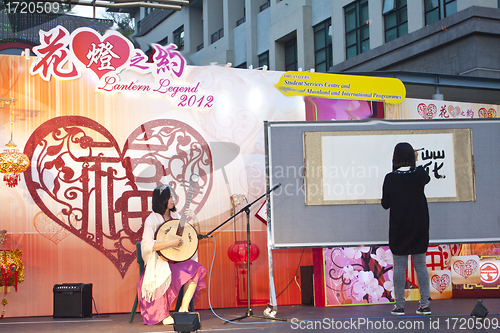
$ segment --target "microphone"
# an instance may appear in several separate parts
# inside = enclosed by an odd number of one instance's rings
[[[198,240],[200,240],[204,238],[208,238],[208,236],[206,235],[198,234],[197,236]]]
[[[281,183],[278,184],[271,189],[271,191],[273,191],[277,189],[277,188],[281,186]]]

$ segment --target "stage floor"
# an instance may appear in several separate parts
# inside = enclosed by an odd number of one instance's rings
[[[320,308],[309,306],[279,306],[277,316],[288,321],[278,321],[254,317],[246,318],[236,322],[225,323],[218,316],[228,320],[246,315],[247,308],[214,309],[216,316],[210,309],[199,311],[202,328],[199,332],[256,332],[277,333],[294,332],[302,330],[317,332],[334,330],[344,332],[350,331],[361,332],[388,331],[425,332],[465,332],[469,331],[480,332],[500,332],[495,329],[496,325],[500,324],[500,298],[487,298],[482,301],[489,313],[482,324],[483,328],[474,329],[474,319],[469,315],[479,299],[458,299],[436,300],[431,302],[432,315],[428,316],[415,315],[415,311],[418,306],[418,302],[407,302],[405,309],[407,315],[399,317],[392,316],[390,312],[394,304],[353,306]],[[65,332],[84,333],[107,332],[111,333],[162,332],[172,332],[174,327],[159,325],[150,326],[142,324],[142,319],[139,313],[136,314],[133,322],[129,324],[130,313],[123,313],[98,316],[94,314],[92,318],[57,318],[47,317],[5,318],[0,321],[0,332],[14,332],[18,333],[27,332]],[[263,316],[264,307],[256,307],[251,309],[254,316]]]

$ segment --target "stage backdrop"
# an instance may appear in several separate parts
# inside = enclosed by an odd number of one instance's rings
[[[41,32],[43,44],[33,50],[38,57],[0,56],[0,97],[15,99],[13,137],[19,149],[31,158],[31,166],[22,176],[20,184],[12,189],[0,181],[0,200],[2,207],[0,230],[8,230],[2,249],[21,249],[25,278],[15,293],[13,289],[7,294],[6,317],[45,316],[53,314],[53,285],[65,283],[92,283],[96,309],[100,313],[131,312],[139,270],[136,262],[135,243],[141,237],[143,221],[150,211],[150,191],[159,184],[168,183],[176,189],[179,209],[184,206],[187,189],[184,182],[193,172],[200,175],[201,192],[193,197],[190,207],[197,213],[203,233],[209,232],[241,208],[263,194],[266,188],[263,125],[263,120],[304,120],[305,113],[303,97],[287,97],[274,87],[284,73],[258,70],[242,70],[218,66],[196,67],[186,66],[184,60],[172,45],[164,47],[156,45],[158,55],[151,64],[140,50],[135,50],[127,40],[115,32],[102,37],[88,28],[77,30],[71,35],[60,26],[49,32]],[[246,218],[241,214],[213,234],[218,244],[211,284],[211,304],[216,308],[243,306],[247,304],[246,271],[241,262],[233,262],[227,254],[230,247],[245,239]],[[269,297],[266,225],[254,215],[262,204],[263,199],[251,208],[251,241],[261,251],[251,265],[253,304],[266,305]],[[312,265],[311,251],[286,250],[275,253],[274,280],[279,293],[296,274],[297,265]],[[4,104],[0,109],[0,142],[5,145],[10,139],[10,107]],[[199,261],[209,270],[214,253],[214,241],[202,240],[199,249]],[[301,304],[300,290],[293,284],[278,298],[278,304]],[[196,309],[208,308],[208,291],[204,289],[195,304]]]
[[[136,292],[135,286],[138,279],[135,244],[141,237],[143,223],[149,212],[151,190],[159,184],[168,183],[177,191],[179,208],[186,206],[187,181],[193,173],[200,176],[199,190],[188,204],[198,215],[203,233],[209,232],[266,192],[265,152],[263,121],[301,121],[305,119],[305,97],[312,97],[307,103],[318,107],[338,99],[400,103],[405,97],[404,85],[396,79],[310,73],[234,69],[224,66],[190,67],[173,44],[164,46],[153,44],[154,56],[150,59],[117,32],[109,31],[102,35],[89,28],[79,28],[71,33],[58,25],[50,31],[40,31],[41,44],[33,48],[36,57],[0,56],[0,98],[16,101],[13,111],[2,103],[0,141],[9,142],[11,122],[14,140],[32,162],[17,188],[0,184],[0,198],[4,209],[0,221],[0,228],[9,231],[3,249],[22,249],[25,280],[8,298],[7,316],[52,315],[53,285],[64,283],[92,283],[96,310],[101,313],[130,311]],[[217,251],[211,284],[211,304],[215,307],[246,306],[247,300],[246,278],[251,274],[252,304],[266,305],[269,301],[269,273],[265,216],[255,216],[264,203],[264,198],[251,207],[251,241],[260,251],[255,250],[250,273],[237,255],[245,238],[245,217],[240,214],[213,234],[217,241]],[[297,274],[297,266],[312,264],[312,252],[290,249],[274,251],[274,285],[279,296],[277,305],[301,303],[299,288],[288,284]],[[211,240],[202,240],[199,248],[200,262],[209,269],[215,245]],[[365,103],[355,112],[349,102],[336,104],[335,111],[347,116],[365,114],[371,107]],[[197,309],[208,308],[208,291],[204,290],[195,305]],[[374,113],[383,114],[379,107]]]
[[[0,56],[0,98],[16,101],[13,111],[5,102],[0,104],[0,142],[9,142],[12,123],[14,142],[31,158],[31,166],[22,177],[20,184],[12,189],[0,182],[0,198],[3,210],[0,219],[0,228],[9,231],[1,249],[21,249],[24,266],[24,281],[7,294],[6,317],[52,316],[53,285],[64,283],[93,283],[94,312],[103,313],[130,312],[134,300],[139,272],[136,262],[135,243],[141,236],[143,222],[149,211],[151,190],[160,183],[169,183],[179,195],[178,208],[185,206],[187,189],[185,181],[192,174],[199,174],[202,191],[192,198],[190,206],[198,215],[203,233],[209,232],[266,191],[266,166],[263,121],[303,121],[307,110],[317,117],[327,114],[333,119],[383,118],[382,102],[400,103],[391,105],[390,114],[410,112],[400,107],[405,97],[404,87],[398,80],[382,78],[384,84],[371,78],[313,73],[287,73],[259,70],[245,70],[219,66],[189,67],[174,45],[152,45],[156,52],[151,61],[120,34],[110,31],[103,36],[88,28],[77,29],[71,35],[61,26],[48,31],[40,31],[41,44],[33,49],[36,57]],[[248,275],[242,262],[234,262],[228,257],[245,239],[245,218],[240,215],[214,233],[217,250],[211,284],[211,304],[216,308],[246,306],[246,279]],[[301,303],[300,290],[292,282],[299,266],[312,264],[311,249],[278,249],[273,252],[273,269],[278,305]],[[252,304],[265,305],[269,300],[267,237],[266,218],[254,216],[265,201],[261,200],[251,209],[251,240],[260,250],[251,266]],[[215,245],[211,240],[202,240],[199,249],[199,260],[205,267],[210,268]],[[208,291],[204,290],[194,306],[198,309],[208,308]],[[428,104],[415,113],[430,118],[435,108]],[[457,115],[457,108],[441,110],[438,116]],[[486,117],[497,110],[487,107],[480,113]],[[459,117],[470,112],[463,107]]]

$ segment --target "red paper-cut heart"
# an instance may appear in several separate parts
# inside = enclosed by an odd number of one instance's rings
[[[82,28],[78,31],[75,31],[71,44],[71,49],[77,60],[85,67],[91,69],[99,79],[110,72],[120,72],[127,63],[132,49],[130,43],[120,35],[109,32],[103,37],[93,30]]]
[[[433,275],[431,279],[431,283],[434,288],[440,293],[441,293],[446,290],[450,282],[450,277],[447,275],[445,274],[441,276],[437,275]]]
[[[183,207],[188,191],[185,180],[194,172],[200,176],[198,184],[203,192],[193,194],[190,209],[197,213],[205,205],[211,190],[213,165],[209,145],[198,132],[184,122],[170,119],[159,119],[144,123],[131,133],[121,150],[112,134],[94,120],[79,116],[64,116],[50,119],[37,128],[27,141],[24,152],[30,159],[33,165],[24,173],[27,187],[34,201],[45,215],[58,225],[103,253],[116,267],[123,277],[136,257],[135,244],[141,239],[144,221],[150,213],[148,200],[151,196],[153,189],[166,179],[179,198],[178,207]]]
[[[453,269],[456,273],[460,275],[466,279],[470,276],[477,270],[478,266],[477,262],[472,259],[470,259],[465,262],[461,260],[456,260],[453,265]]]
[[[481,108],[478,112],[480,118],[495,118],[497,117],[497,113],[495,109],[491,108],[488,110],[485,108]]]
[[[437,107],[433,104],[425,105],[427,104],[421,103],[417,106],[417,110],[419,114],[419,115],[425,119],[430,119],[434,118],[437,113]]]

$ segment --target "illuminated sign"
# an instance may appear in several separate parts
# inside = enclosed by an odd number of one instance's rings
[[[312,96],[337,99],[360,100],[380,101],[397,104],[402,102],[407,94],[404,85],[399,79],[391,78],[372,77],[352,75],[345,75],[322,73],[300,72],[286,72],[281,76],[280,81],[274,86],[287,96]]]

